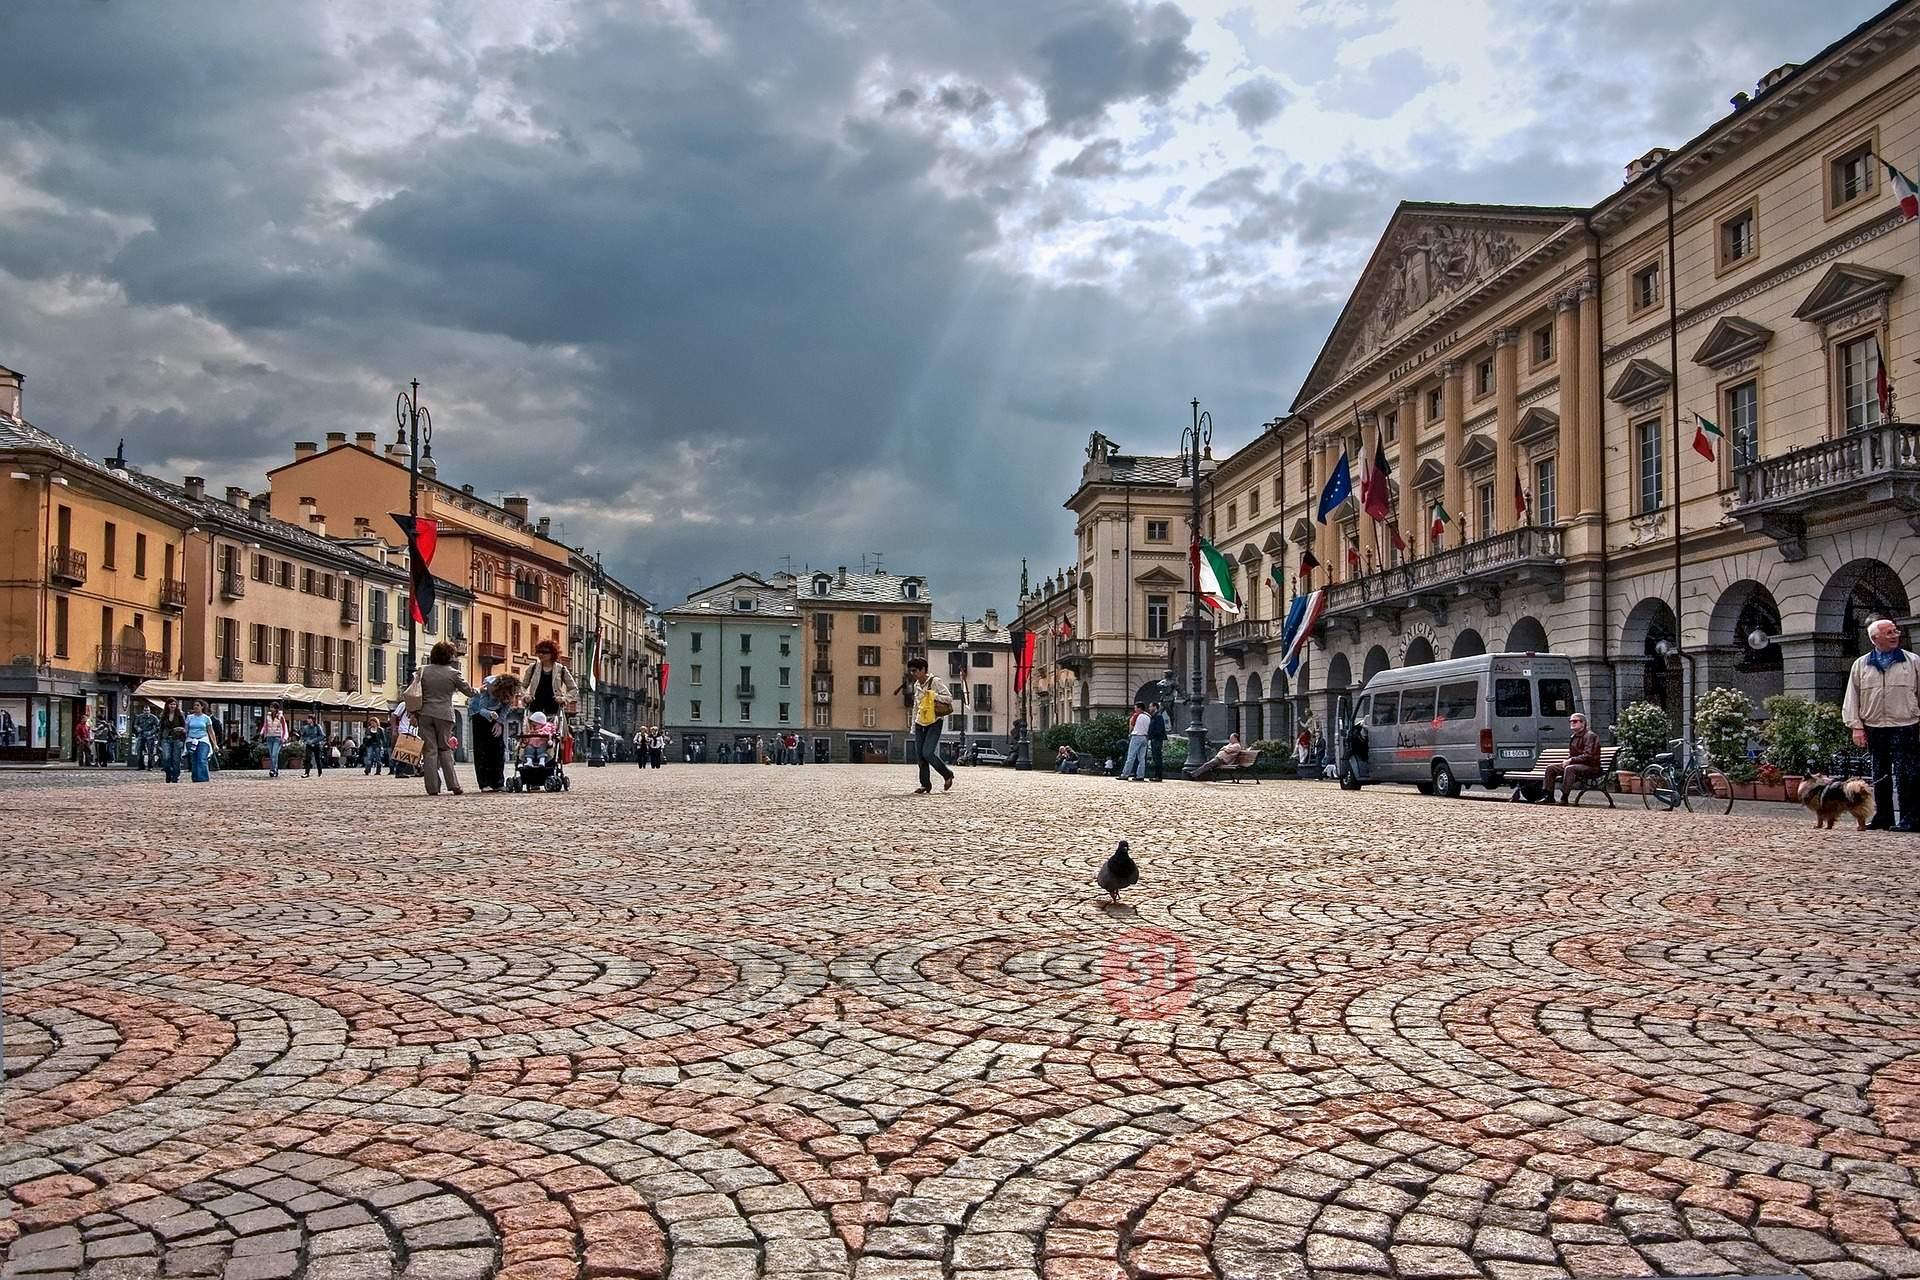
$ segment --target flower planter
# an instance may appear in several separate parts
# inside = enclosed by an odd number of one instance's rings
[[[1735,800],[1746,800],[1750,801],[1762,798],[1757,784],[1750,782],[1729,782]]]
[[[1620,771],[1617,775],[1620,793],[1630,795],[1639,793],[1639,775],[1633,772],[1625,771]]]

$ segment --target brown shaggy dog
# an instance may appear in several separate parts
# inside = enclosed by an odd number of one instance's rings
[[[1867,780],[1856,778],[1836,781],[1823,774],[1807,777],[1802,784],[1800,795],[1801,802],[1816,815],[1817,828],[1833,828],[1841,812],[1847,812],[1856,818],[1859,829],[1864,830],[1875,814],[1875,801],[1872,786]]]

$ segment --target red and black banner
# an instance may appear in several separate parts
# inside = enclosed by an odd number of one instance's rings
[[[410,616],[415,623],[424,624],[435,603],[435,582],[429,568],[437,543],[437,520],[419,519],[403,514],[391,514],[406,538],[410,553]]]
[[[1014,689],[1016,693],[1023,692],[1029,681],[1034,658],[1035,636],[1031,631],[1016,629],[1011,634],[1014,663]]]

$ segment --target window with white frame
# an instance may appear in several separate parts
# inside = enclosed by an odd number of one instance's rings
[[[689,685],[697,686],[702,683],[702,676],[703,668],[701,664],[690,664],[689,669]]]
[[[1648,310],[1659,304],[1662,296],[1661,263],[1657,259],[1644,265],[1633,273],[1630,292],[1631,310],[1638,312]]]
[[[1719,229],[1719,259],[1722,269],[1752,257],[1756,250],[1755,233],[1755,210],[1750,206],[1722,222]]]
[[[1437,387],[1429,390],[1427,394],[1427,420],[1431,422],[1440,420],[1443,415],[1444,402],[1442,389]]]
[[[1661,419],[1651,418],[1635,424],[1633,434],[1635,451],[1636,505],[1638,513],[1645,514],[1660,510],[1664,503],[1661,443]]]
[[[1485,538],[1491,536],[1495,529],[1494,485],[1490,480],[1476,486],[1476,520],[1475,533],[1477,538]]]
[[[1148,595],[1146,605],[1147,633],[1148,639],[1163,639],[1168,634],[1171,606],[1171,598],[1166,595]]]
[[[813,719],[814,727],[831,727],[831,707],[824,705],[815,705]]]
[[[864,728],[874,728],[877,722],[877,714],[875,708],[864,706],[861,710],[861,723]]]
[[[699,721],[702,717],[702,704],[700,699],[694,699],[689,701],[689,719],[693,721]]]
[[[1537,460],[1534,465],[1534,504],[1536,521],[1544,526],[1556,523],[1557,511],[1557,479],[1555,459],[1548,457]]]
[[[1869,334],[1841,344],[1838,350],[1838,365],[1842,390],[1843,416],[1846,430],[1850,433],[1878,425],[1881,420],[1876,383],[1879,359],[1877,337]]]
[[[751,720],[752,715],[750,702],[742,701],[739,705],[739,720],[744,723]]]
[[[974,715],[973,720],[973,731],[977,733],[992,733],[993,723],[991,715]]]
[[[1829,184],[1829,203],[1832,208],[1837,209],[1862,198],[1872,192],[1874,183],[1873,154],[1870,143],[1862,143],[1837,157],[1831,162]]]
[[[1757,381],[1748,380],[1727,389],[1724,395],[1724,412],[1725,426],[1730,445],[1730,462],[1733,467],[1742,467],[1758,462],[1758,412]]]
[[[1146,523],[1146,540],[1152,542],[1165,542],[1169,540],[1169,521],[1149,519]]]
[[[1485,397],[1493,392],[1493,363],[1491,359],[1482,359],[1474,366],[1474,388],[1476,397]]]

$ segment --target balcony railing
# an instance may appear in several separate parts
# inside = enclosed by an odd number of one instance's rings
[[[361,687],[361,679],[357,671],[343,671],[338,674],[337,683],[338,690],[345,693],[358,693]]]
[[[751,700],[755,695],[755,685],[748,683],[737,684],[734,691],[737,698]]]
[[[71,547],[53,547],[49,552],[48,573],[51,582],[76,586],[83,585],[87,580],[87,557],[84,552]]]
[[[138,647],[111,645],[96,646],[96,672],[136,678],[163,678],[169,674],[167,656],[161,652]]]
[[[232,657],[228,657],[220,659],[219,670],[219,679],[228,682],[239,682],[245,680],[245,665],[242,660]]]
[[[160,609],[177,613],[185,608],[187,596],[187,585],[184,579],[162,579],[160,594]]]
[[[1242,620],[1227,624],[1219,628],[1216,638],[1216,646],[1220,651],[1237,656],[1246,653],[1250,648],[1265,651],[1272,642],[1278,638],[1279,624],[1269,619],[1257,620]]]
[[[1906,512],[1910,519],[1920,516],[1920,424],[1884,423],[1736,468],[1734,475],[1735,495],[1730,509],[1748,531],[1764,532],[1776,540],[1786,561],[1805,559],[1807,521],[1835,502],[1879,504]]]
[[[503,643],[488,641],[481,641],[478,645],[478,660],[482,663],[496,663],[506,661],[507,655],[506,647]]]
[[[1072,638],[1058,642],[1055,651],[1056,664],[1073,669],[1077,669],[1091,665],[1094,651],[1092,641],[1085,638]]]
[[[334,672],[318,665],[310,665],[301,668],[301,683],[314,688],[326,688],[331,685]]]
[[[246,580],[243,574],[237,570],[222,570],[220,577],[220,594],[223,599],[232,600],[243,598],[246,593]]]
[[[383,644],[390,643],[393,637],[393,625],[391,621],[383,617],[375,620],[371,625],[372,643],[377,644]]]
[[[354,594],[343,595],[341,600],[340,621],[342,625],[353,625],[358,622],[360,615],[360,606],[357,598]]]
[[[1522,585],[1538,577],[1552,587],[1559,583],[1558,571],[1563,562],[1563,529],[1558,526],[1526,526],[1433,554],[1365,577],[1337,584],[1327,589],[1326,613],[1330,618],[1375,608],[1422,607],[1443,616],[1449,601],[1463,595],[1480,595],[1492,601],[1503,585]]]

